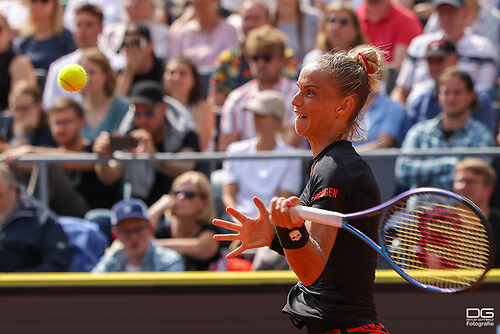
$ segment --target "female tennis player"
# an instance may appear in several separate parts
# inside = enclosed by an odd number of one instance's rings
[[[269,211],[256,196],[253,201],[259,210],[258,218],[249,218],[232,208],[226,209],[238,222],[215,220],[213,224],[233,230],[237,233],[213,236],[218,240],[241,240],[241,245],[226,256],[231,259],[249,248],[267,246],[285,255],[290,266],[300,280],[290,291],[284,311],[290,315],[295,326],[300,328],[305,325],[309,333],[388,333],[378,321],[373,296],[377,254],[367,244],[343,229],[303,221],[292,207],[302,205],[346,213],[361,211],[380,204],[379,188],[369,166],[355,151],[350,141],[359,136],[361,112],[370,94],[378,86],[374,74],[378,71],[380,56],[376,49],[369,47],[357,53],[349,52],[329,53],[317,58],[302,70],[297,83],[300,91],[292,99],[296,114],[295,127],[298,134],[308,139],[314,156],[310,178],[300,198],[272,198]],[[377,233],[377,216],[358,220],[353,225],[375,241]]]

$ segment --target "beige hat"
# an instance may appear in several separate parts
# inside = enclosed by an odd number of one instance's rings
[[[244,110],[248,110],[260,115],[271,115],[282,121],[286,113],[286,109],[284,101],[283,96],[280,92],[273,90],[265,90],[257,93],[253,100],[252,100],[245,105]]]

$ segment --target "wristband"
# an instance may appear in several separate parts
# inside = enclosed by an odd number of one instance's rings
[[[300,227],[296,227],[292,229],[285,228],[277,226],[275,226],[277,233],[281,246],[285,249],[297,249],[302,247],[306,245],[309,239],[309,233],[304,224]]]

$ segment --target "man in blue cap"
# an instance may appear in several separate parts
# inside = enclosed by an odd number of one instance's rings
[[[153,233],[153,228],[149,221],[148,208],[142,200],[136,199],[125,199],[115,204],[112,208],[112,215],[111,220],[113,237],[121,242],[121,246],[110,250],[101,259],[92,272],[96,273],[111,272],[129,272],[152,271],[184,271],[184,265],[181,256],[173,250],[161,247],[155,243],[152,237]]]

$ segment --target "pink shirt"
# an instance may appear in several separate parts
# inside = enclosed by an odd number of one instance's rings
[[[410,43],[412,39],[418,35],[422,34],[423,30],[422,25],[415,13],[409,9],[396,4],[391,4],[387,13],[383,19],[377,22],[373,22],[368,19],[366,11],[367,6],[366,1],[356,9],[356,13],[359,19],[363,33],[369,40],[370,44],[378,47],[387,52],[385,55],[386,60],[391,63],[395,45],[403,45],[407,47]]]
[[[172,56],[183,55],[192,59],[198,67],[201,72],[211,71],[214,67],[214,61],[219,53],[238,44],[239,43],[237,29],[224,20],[216,27],[210,33],[201,32],[199,24],[195,19],[188,22],[175,33],[172,39]]]

